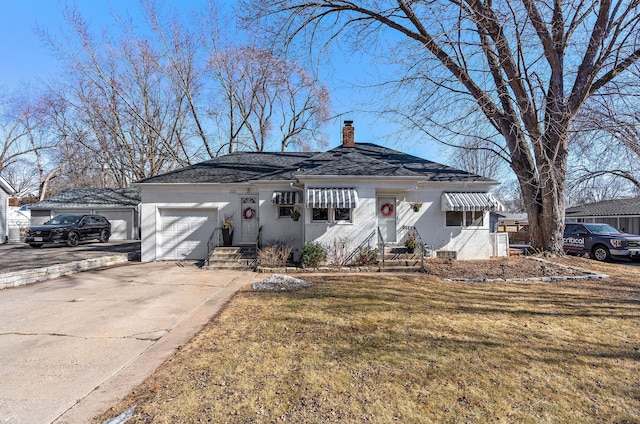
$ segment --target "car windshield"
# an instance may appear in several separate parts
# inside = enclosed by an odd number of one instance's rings
[[[53,225],[69,225],[76,224],[80,221],[81,217],[82,216],[64,215],[60,215],[51,219],[48,223],[48,224]]]
[[[620,234],[618,230],[611,226],[607,224],[590,224],[585,226],[590,230],[590,232],[597,235],[601,235]]]

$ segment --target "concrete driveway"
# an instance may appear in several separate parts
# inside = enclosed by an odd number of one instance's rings
[[[238,289],[264,277],[255,273],[218,270],[205,272],[189,262],[179,266],[175,263],[130,264],[99,271],[89,271],[17,288],[0,290],[0,423],[83,423],[112,406],[151,373],[180,346],[196,334]]]

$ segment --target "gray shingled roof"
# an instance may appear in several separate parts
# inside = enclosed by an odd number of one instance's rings
[[[632,215],[640,215],[640,197],[635,198],[618,199],[602,201],[569,208],[566,209],[565,214],[567,216],[609,216]]]
[[[373,144],[365,143],[356,143],[355,147],[337,147],[326,152],[307,152],[289,153],[267,152],[239,152],[223,156],[170,172],[138,181],[140,183],[242,183],[260,180],[265,181],[292,180],[298,177],[330,176],[411,177],[432,181],[465,181],[496,182],[486,178],[397,151]]]
[[[111,188],[74,188],[72,189],[67,189],[40,202],[33,204],[30,208],[36,210],[66,208],[110,208],[133,207],[138,205],[141,201],[140,188],[134,188],[119,189]]]

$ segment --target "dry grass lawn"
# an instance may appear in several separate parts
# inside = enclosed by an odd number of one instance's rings
[[[148,380],[96,422],[112,417],[137,404],[135,417],[127,423],[260,423],[391,422],[556,423],[640,423],[640,269],[618,264],[602,264],[579,258],[570,258],[565,261],[612,275],[611,279],[552,282],[448,282],[429,274],[305,276],[318,284],[299,292],[278,293],[243,291],[201,333],[181,349]]]

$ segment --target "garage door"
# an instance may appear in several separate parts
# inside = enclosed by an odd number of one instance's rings
[[[133,235],[133,211],[113,210],[96,210],[95,213],[102,215],[108,219],[111,223],[111,240],[130,240],[135,238]]]
[[[217,225],[217,211],[209,209],[165,209],[160,211],[160,258],[166,260],[180,260],[184,259],[195,260],[202,260],[206,259],[207,251],[207,243],[209,238]]]

